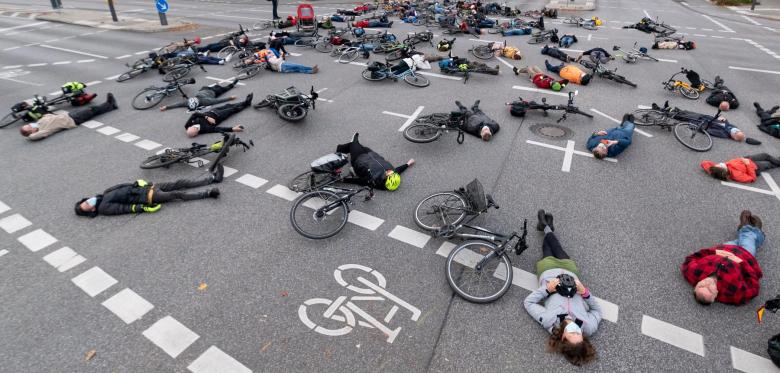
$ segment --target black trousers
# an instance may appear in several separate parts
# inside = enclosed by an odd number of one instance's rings
[[[241,103],[227,104],[212,109],[205,114],[214,118],[218,124],[227,119],[231,116],[243,110],[248,106],[243,102],[239,102]]]
[[[228,91],[234,87],[234,84],[230,84],[226,86],[223,86],[218,83],[215,84],[201,87],[199,91],[209,91],[213,92],[213,97],[218,97]]]
[[[81,108],[76,109],[69,112],[69,116],[73,119],[76,125],[79,125],[85,122],[90,120],[96,116],[112,111],[115,108],[108,102],[104,102],[104,103],[87,107]]]
[[[557,238],[554,233],[551,232],[546,234],[543,241],[542,252],[542,256],[543,258],[551,256],[560,259],[571,259],[564,250],[560,244]]]
[[[766,153],[761,153],[759,154],[746,156],[746,158],[751,159],[757,165],[759,173],[761,172],[780,167],[780,157],[774,157]]]
[[[335,151],[339,153],[349,154],[351,162],[357,159],[357,157],[361,155],[372,151],[370,148],[362,146],[357,140],[352,142],[338,145]]]
[[[772,115],[779,109],[780,109],[780,106],[776,106],[767,111],[762,108],[757,102],[755,105],[757,114],[762,121],[766,121],[770,120]]]
[[[191,200],[195,200],[208,198],[208,194],[206,191],[192,192],[186,192],[185,190],[199,187],[211,184],[213,182],[211,174],[198,180],[181,179],[172,182],[154,183],[153,185],[155,189],[152,198],[152,202],[155,204],[168,202],[176,200],[182,200],[186,201]]]
[[[278,4],[278,0],[271,0],[272,2],[272,18],[275,19],[280,18],[278,15],[277,10]]]

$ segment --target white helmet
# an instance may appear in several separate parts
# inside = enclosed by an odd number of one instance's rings
[[[191,110],[196,110],[199,106],[199,102],[198,98],[194,97],[187,99],[187,105],[190,111]]]

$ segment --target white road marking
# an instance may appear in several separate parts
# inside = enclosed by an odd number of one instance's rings
[[[228,177],[238,172],[238,170],[230,167],[224,166],[223,165],[224,171],[223,177]]]
[[[0,214],[1,214],[10,210],[11,208],[7,205],[1,201],[0,202]]]
[[[116,75],[115,75],[104,78],[104,80],[108,80],[109,81],[114,80],[120,76],[122,74],[118,74]]]
[[[3,51],[7,51],[14,50],[22,47],[20,46],[13,46],[15,47],[11,47],[3,49]]]
[[[139,51],[132,54],[137,55],[147,54],[150,52],[147,50],[142,50],[144,51]]]
[[[716,20],[711,17],[706,15],[701,15],[705,18],[709,20],[713,23],[722,28],[721,32],[735,33],[735,31],[722,23]]]
[[[207,76],[206,79],[217,81],[218,83],[231,82],[232,82],[233,78],[225,79],[216,78],[216,77]],[[237,85],[242,86],[246,84],[239,81],[237,84]]]
[[[94,121],[95,120],[91,120],[81,124],[82,127],[87,127],[85,128],[93,129],[102,126],[103,124],[102,122]]]
[[[531,140],[526,140],[526,143],[539,146],[545,147],[547,148],[561,151],[566,152],[566,148],[554,145],[539,142]],[[572,153],[574,154],[591,158],[595,158],[592,153],[576,150]],[[617,159],[608,157],[602,160],[608,161],[613,163],[617,163]],[[566,141],[571,141],[570,139]]]
[[[567,144],[564,153],[564,158],[561,171],[566,172],[570,172],[571,168],[571,165],[574,153],[574,148],[575,142],[571,140],[567,140]]]
[[[564,92],[557,92],[549,90],[530,87],[518,86],[514,86],[511,88],[515,89],[528,91],[533,92],[553,95],[565,97],[568,97],[568,93]],[[575,91],[575,97],[578,93],[578,91]]]
[[[506,61],[502,58],[498,56],[496,56],[496,59],[501,62],[505,65],[509,67],[510,69],[514,68],[514,65],[511,64]]]
[[[115,57],[115,59],[122,59],[127,58],[133,56],[129,54],[125,55],[123,55],[121,56]]]
[[[464,78],[450,76],[434,73],[421,71],[417,71],[416,74],[435,77],[444,79],[453,80],[461,80]]]
[[[39,47],[57,50],[68,52],[76,54],[84,55],[97,58],[104,59],[108,59],[109,57],[94,54],[81,51],[51,46],[43,44],[40,44]]]
[[[362,212],[357,210],[351,210],[348,217],[348,222],[349,222],[367,229],[373,231],[383,224],[384,220]]]
[[[22,25],[6,28],[0,29],[0,33],[12,30],[24,28],[32,27],[44,24],[46,24],[49,22],[39,22],[35,23]]]
[[[85,83],[83,83],[87,86],[93,86],[101,83],[101,81],[99,80],[95,81],[93,81]]]
[[[56,39],[52,39],[44,41],[43,43],[48,43],[55,42],[61,39],[57,38],[54,38]]]
[[[79,60],[75,62],[77,63],[84,63],[93,62],[96,60],[94,59],[87,59],[83,60]]]
[[[725,37],[717,35],[712,35],[709,37],[714,38],[721,39],[725,39]]]
[[[234,181],[241,183],[250,187],[256,189],[267,183],[267,180],[250,174],[245,174]]]
[[[265,192],[278,197],[288,201],[292,201],[302,194],[295,192],[285,186],[278,184],[265,191]]]
[[[14,233],[33,224],[19,213],[6,217],[0,220],[0,227],[7,233]]]
[[[43,260],[55,268],[60,272],[64,272],[72,268],[85,261],[86,259],[68,247],[63,247],[43,257]]]
[[[80,288],[92,298],[119,282],[100,268],[96,266],[71,279],[74,284]]]
[[[590,110],[595,113],[604,117],[618,124],[622,124],[619,120],[597,110],[598,109],[591,108]],[[635,126],[635,127],[634,131],[647,137],[653,137],[653,135],[640,129]]]
[[[424,106],[419,106],[412,114],[412,115],[408,117],[404,124],[398,129],[398,132],[402,132],[410,125],[415,121],[420,114],[424,108]]]
[[[748,373],[776,373],[780,372],[780,369],[768,359],[751,353],[732,346],[730,346],[730,351],[733,369]]]
[[[652,16],[646,11],[648,10],[644,10],[643,8],[643,12],[647,18],[652,18]]]
[[[142,333],[149,340],[173,358],[175,358],[199,338],[199,336],[188,328],[170,316],[166,316],[156,322]]]
[[[764,179],[777,198],[780,200],[780,188],[771,176],[771,175],[765,172],[760,175],[764,178]]]
[[[119,140],[127,143],[132,142],[139,139],[140,137],[136,135],[129,133],[124,133],[122,134],[114,137]]]
[[[37,63],[35,64],[30,64],[26,66],[28,67],[36,67],[48,65],[48,63]]]
[[[3,69],[13,69],[22,67],[24,65],[7,65],[9,66],[4,66]]]
[[[678,60],[669,59],[665,59],[657,58],[659,61],[663,62],[674,63],[678,63]]]
[[[423,248],[430,239],[432,237],[428,234],[422,233],[412,229],[410,229],[400,225],[398,225],[387,235],[390,237],[403,242],[419,248]]]
[[[387,111],[383,111],[382,113],[385,114],[400,117],[406,119],[410,118],[410,116],[408,115],[391,112]]]
[[[6,249],[2,249],[1,251],[0,249],[0,257],[1,257],[9,253],[10,252]]]
[[[640,109],[652,109],[652,107],[651,106],[641,105],[637,105],[637,108]]]
[[[59,61],[57,62],[53,62],[52,65],[60,65],[69,64],[72,62],[70,61]]]
[[[106,126],[97,130],[97,132],[104,134],[109,136],[117,133],[121,131],[120,130],[116,128],[110,126]]]
[[[147,139],[143,139],[143,140],[136,142],[134,145],[145,150],[152,150],[157,148],[161,146],[161,144],[155,142]]]
[[[763,73],[776,74],[780,75],[780,71],[775,71],[758,69],[748,68],[741,67],[729,66],[729,69],[746,71],[759,72]]]
[[[194,157],[190,159],[190,160],[187,164],[192,167],[197,168],[201,166],[201,165],[205,165],[210,163],[210,161],[206,159],[198,157]]]
[[[137,320],[141,319],[144,315],[154,308],[152,304],[140,296],[129,288],[125,288],[102,303],[102,305],[112,312],[123,321],[127,324],[130,324]]]
[[[762,24],[756,21],[752,18],[745,15],[742,15],[741,17],[753,24],[758,26],[762,26]]]
[[[194,373],[252,373],[252,370],[248,368],[215,346],[211,346],[187,367],[188,370]]]
[[[641,327],[641,333],[671,345],[701,356],[705,356],[703,337],[699,334],[663,321],[644,315],[643,315]]]

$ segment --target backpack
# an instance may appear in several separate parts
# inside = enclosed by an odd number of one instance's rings
[[[510,105],[510,113],[512,116],[519,117],[524,117],[526,113],[527,109],[527,105],[524,101],[520,100],[518,101],[512,102]]]
[[[444,69],[449,68],[453,66],[453,60],[450,58],[445,58],[447,59],[443,59],[438,62],[440,69]]]
[[[331,173],[344,166],[348,163],[348,155],[341,153],[333,153],[321,157],[313,161],[310,166],[312,171],[319,173]]]

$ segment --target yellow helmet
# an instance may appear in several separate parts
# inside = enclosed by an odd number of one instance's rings
[[[388,175],[385,181],[385,186],[388,191],[392,191],[396,190],[400,186],[401,180],[401,178],[399,174],[395,172],[393,172],[389,175]]]

